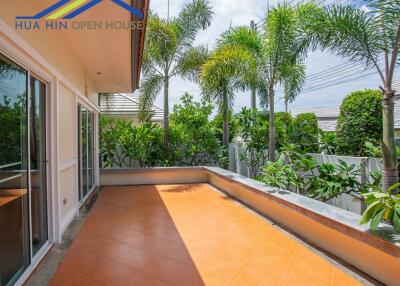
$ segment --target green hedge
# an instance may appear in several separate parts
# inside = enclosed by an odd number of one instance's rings
[[[382,99],[381,92],[377,90],[365,90],[361,91],[357,91],[352,93],[343,100],[340,109],[340,114],[338,119],[336,143],[336,152],[341,155],[360,156],[366,156],[365,143],[370,142],[374,144],[379,144],[382,136]]]

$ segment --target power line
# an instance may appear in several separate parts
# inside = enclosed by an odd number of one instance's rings
[[[328,74],[317,76],[313,78],[309,79],[311,78],[306,77],[306,84],[314,84],[323,81],[329,80],[334,78],[338,76],[341,76],[347,74],[347,75],[356,74],[360,72],[361,72],[363,66],[361,65],[359,66],[355,66],[345,69],[337,71],[334,71]]]
[[[312,92],[334,86],[342,84],[356,80],[366,78],[377,74],[377,71],[375,71],[364,75],[350,78],[348,78],[348,76],[341,78],[346,80],[337,81],[327,84],[323,84],[311,87],[300,92],[302,94],[304,94]],[[341,80],[340,79],[336,79],[339,80]]]

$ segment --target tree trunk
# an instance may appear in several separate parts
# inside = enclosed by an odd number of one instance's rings
[[[383,161],[382,172],[382,189],[387,190],[391,186],[398,182],[398,165],[396,151],[394,131],[394,113],[393,92],[389,90],[385,90],[383,94],[383,128],[382,151],[382,157]]]
[[[224,95],[223,112],[223,143],[225,146],[227,151],[228,149],[229,151],[229,128],[228,115],[229,117],[228,110],[228,101],[227,94]]]
[[[288,113],[288,102],[289,101],[285,100],[285,112]]]
[[[165,77],[164,82],[164,120],[163,124],[164,128],[164,139],[163,137],[164,145],[167,146],[169,145],[168,131],[169,129],[169,85],[169,78],[167,77]]]
[[[276,146],[275,141],[275,128],[274,107],[274,90],[270,86],[269,91],[269,139],[268,156],[269,160],[275,162],[276,158],[275,157],[275,150]]]
[[[257,108],[256,103],[256,92],[255,88],[252,88],[251,91],[251,109],[255,110]]]

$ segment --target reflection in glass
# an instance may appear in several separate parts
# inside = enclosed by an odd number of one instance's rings
[[[88,190],[90,191],[93,186],[93,120],[93,114],[89,112],[88,113]]]
[[[94,151],[93,147],[94,145],[94,115],[84,107],[80,106],[78,107],[79,137],[79,164],[80,169],[79,172],[79,187],[80,185],[79,197],[80,201],[85,198],[94,185],[94,159],[93,161]]]
[[[46,180],[46,145],[45,112],[46,88],[45,84],[31,76],[30,81],[30,127],[30,167],[31,189],[31,202],[32,224],[32,244],[33,256],[41,248],[48,239],[47,222],[47,203]]]
[[[28,155],[27,146],[27,130],[26,105],[27,83],[27,72],[1,55],[0,56],[0,285],[12,284],[21,274],[30,262],[29,237],[29,214],[27,186],[27,159]]]

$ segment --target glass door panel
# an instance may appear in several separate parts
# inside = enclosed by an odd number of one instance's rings
[[[46,85],[32,76],[30,79],[30,128],[30,174],[31,208],[32,232],[32,250],[34,256],[48,239],[47,201],[46,174],[46,117]]]
[[[92,113],[82,106],[78,106],[78,120],[79,124],[78,128],[79,132],[78,136],[79,164],[79,197],[80,201],[85,198],[94,185],[94,118],[94,114]]]
[[[88,160],[88,191],[92,190],[93,184],[93,173],[94,175],[93,168],[93,130],[93,124],[94,122],[92,113],[88,112]]]
[[[82,140],[81,141],[82,145],[81,143],[82,171],[82,198],[83,198],[87,195],[88,191],[88,162],[87,158],[88,154],[88,134],[87,121],[88,123],[87,115],[87,111],[86,109],[82,107],[81,112],[81,136]]]
[[[13,284],[30,263],[29,210],[29,202],[27,188],[27,160],[28,156],[27,139],[27,112],[26,108],[27,104],[27,72],[1,55],[0,56],[0,285]]]

